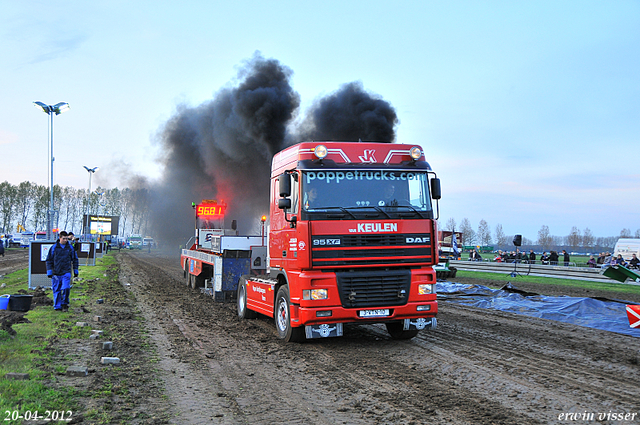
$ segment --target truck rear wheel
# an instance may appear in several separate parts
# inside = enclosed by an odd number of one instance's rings
[[[285,285],[279,289],[276,297],[275,320],[278,338],[288,342],[301,342],[305,340],[304,327],[292,327],[290,317],[290,299],[288,287],[289,286]]]
[[[237,296],[237,308],[238,316],[241,320],[246,319],[255,319],[257,316],[257,312],[247,309],[247,285],[246,278],[241,278],[238,285]]]
[[[410,330],[403,330],[403,321],[397,321],[395,322],[389,322],[385,323],[388,332],[393,339],[400,340],[405,340],[410,339],[416,336],[420,332],[416,329]]]

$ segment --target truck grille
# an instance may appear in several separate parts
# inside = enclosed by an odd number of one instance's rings
[[[430,234],[386,234],[364,235],[344,235],[312,236],[312,266],[318,268],[342,268],[358,266],[362,267],[373,266],[397,266],[408,265],[415,266],[431,264],[433,259]],[[414,243],[415,239],[421,242]]]
[[[406,304],[409,297],[411,274],[410,270],[398,270],[386,271],[382,270],[380,271],[338,272],[336,274],[338,288],[342,305],[345,308],[373,308],[381,306],[397,306]]]

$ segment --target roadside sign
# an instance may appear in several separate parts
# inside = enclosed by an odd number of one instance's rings
[[[640,328],[640,305],[627,305],[626,308],[630,326],[632,328]]]

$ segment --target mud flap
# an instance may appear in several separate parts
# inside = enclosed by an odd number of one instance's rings
[[[437,325],[437,320],[435,317],[433,318],[404,319],[403,331],[409,330],[436,329]]]
[[[343,323],[337,323],[335,324],[331,324],[309,325],[305,326],[305,335],[307,339],[319,338],[334,337],[343,336]]]

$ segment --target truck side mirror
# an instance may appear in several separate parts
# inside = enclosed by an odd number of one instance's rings
[[[290,178],[288,173],[283,173],[278,177],[279,187],[279,195],[281,198],[285,198],[290,196],[291,192],[291,183]]]
[[[440,180],[437,178],[433,178],[430,180],[431,186],[431,188],[432,198],[437,200],[441,199],[441,189]]]
[[[278,208],[283,210],[292,208],[291,207],[291,199],[287,198],[282,198],[278,200]]]

